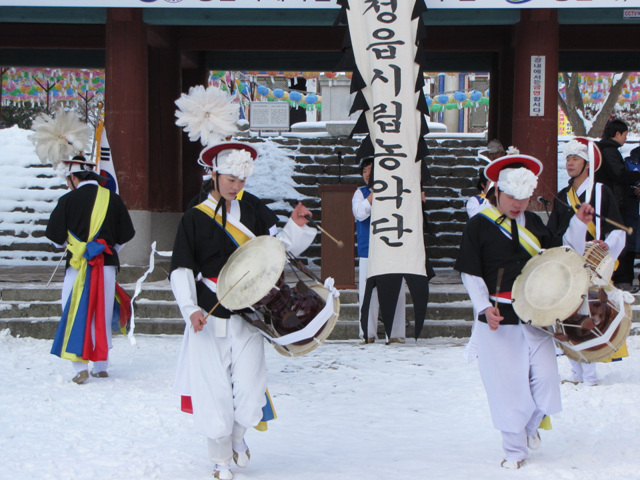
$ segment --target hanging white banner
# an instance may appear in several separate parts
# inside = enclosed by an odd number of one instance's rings
[[[415,162],[421,126],[421,113],[417,108],[419,94],[415,90],[416,81],[420,73],[420,67],[415,61],[417,23],[420,19],[411,20],[414,2],[408,1],[371,3],[355,0],[349,2],[348,19],[352,46],[357,66],[366,85],[362,91],[369,108],[365,113],[375,157],[373,172],[373,198],[371,218],[371,234],[369,250],[368,277],[396,273],[426,275],[420,180],[420,163]]]

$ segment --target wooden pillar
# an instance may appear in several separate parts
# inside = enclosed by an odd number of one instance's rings
[[[354,242],[355,222],[352,212],[351,203],[356,187],[355,185],[320,185],[319,190],[321,198],[322,214],[321,226],[329,233],[338,240],[342,241],[344,245],[341,249],[330,239],[322,233],[321,246],[321,278],[332,277],[335,281],[336,288],[349,289],[355,288],[355,265]]]
[[[202,176],[205,173],[203,167],[197,164],[197,160],[202,149],[204,148],[200,142],[191,142],[185,132],[181,137],[181,160],[180,164],[182,184],[182,209],[184,209],[194,196],[198,194],[202,186]],[[203,61],[196,60],[197,65],[193,65],[189,68],[182,70],[182,84],[181,91],[187,93],[190,87],[198,85],[207,85],[208,78],[208,74]]]
[[[148,113],[147,34],[145,25],[142,20],[142,9],[108,8],[107,12],[105,66],[105,93],[106,127],[119,182],[120,194],[130,210],[149,210],[149,200]]]
[[[513,48],[509,45],[505,45],[501,51],[495,53],[493,57],[490,81],[490,99],[489,122],[488,141],[496,138],[501,141],[506,150],[508,146],[513,144],[513,134],[512,130],[513,118],[513,106],[514,88],[513,84],[514,58]]]
[[[149,106],[149,155],[151,167],[149,171],[149,207],[152,211],[163,212],[182,212],[182,176],[180,156],[181,129],[175,125],[175,101],[180,95],[180,56],[170,28],[149,27],[151,31],[149,38],[153,40],[149,48],[149,90],[151,94]]]
[[[514,98],[513,107],[513,145],[517,146],[522,154],[532,155],[540,160],[544,166],[534,198],[540,195],[549,197],[557,192],[557,129],[558,120],[557,91],[559,32],[557,9],[522,9],[521,20],[514,30],[515,40]],[[532,67],[532,57],[544,57],[544,77],[543,116],[532,116],[530,112],[531,103]],[[530,208],[543,209],[537,202],[532,202]]]

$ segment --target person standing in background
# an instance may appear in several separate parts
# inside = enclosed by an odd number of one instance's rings
[[[369,250],[370,220],[373,197],[373,193],[369,186],[373,167],[374,157],[366,157],[361,160],[360,167],[360,173],[366,185],[356,190],[352,199],[352,209],[356,222],[357,249],[359,258],[359,274],[358,283],[359,305],[361,312],[367,276]],[[379,308],[377,289],[373,289],[367,320],[360,317],[359,328],[361,344],[367,344],[374,343],[377,337],[378,318]],[[391,334],[391,338],[387,339],[387,343],[405,343],[406,331],[406,294],[405,289],[403,285],[397,302]],[[364,321],[368,322],[368,338],[364,338],[362,325]]]

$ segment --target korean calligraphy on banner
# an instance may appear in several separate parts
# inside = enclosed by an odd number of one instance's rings
[[[424,29],[421,16],[425,9],[423,0],[410,1],[406,0],[340,0],[346,14],[355,64],[352,89],[358,88],[352,111],[362,110],[369,133],[358,152],[358,158],[374,156],[372,189],[373,193],[367,282],[361,315],[365,319],[371,291],[376,287],[386,331],[390,334],[396,302],[404,279],[409,288],[416,311],[416,339],[420,332],[428,299],[421,191],[421,162],[427,151],[423,136],[428,132],[424,116],[428,111],[422,90],[423,83],[420,42]],[[365,126],[361,115],[356,127]],[[362,322],[366,337],[366,322]]]

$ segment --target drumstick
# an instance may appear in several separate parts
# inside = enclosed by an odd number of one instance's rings
[[[498,311],[498,297],[500,293],[502,280],[504,272],[504,268],[500,267],[498,270],[497,277],[497,281],[494,304],[494,308]]]
[[[338,240],[321,227],[314,221],[312,220],[311,216],[307,215],[303,216],[309,221],[309,225],[313,227],[317,228],[323,233],[326,235],[333,241],[337,244],[338,248],[343,248],[344,244],[342,241]]]
[[[629,235],[633,235],[633,229],[632,227],[628,227],[615,221],[603,216],[598,214],[594,212],[592,215],[593,215],[600,218],[610,224],[624,231]]]
[[[594,212],[593,211],[592,215],[600,218],[611,225],[615,226],[624,231],[629,235],[633,234],[633,227],[628,227],[615,221]],[[562,204],[567,207],[574,208],[563,201],[555,194],[555,198]],[[581,206],[581,205],[577,207],[579,208]]]
[[[218,301],[207,314],[204,318],[205,321],[220,304],[223,299],[230,293],[233,288],[237,286],[244,277],[250,273],[250,271],[248,271],[237,280],[234,285],[230,287],[230,288]]]

